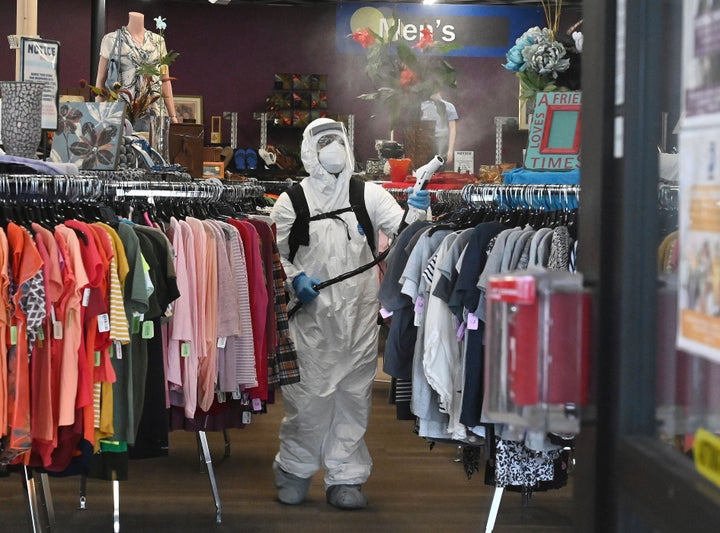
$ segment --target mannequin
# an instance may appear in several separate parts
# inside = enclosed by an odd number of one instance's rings
[[[120,64],[122,86],[135,96],[138,85],[138,79],[135,74],[137,64],[143,62],[154,62],[167,53],[163,36],[145,29],[143,14],[138,12],[129,12],[128,24],[121,29]],[[109,58],[115,48],[116,31],[105,35],[102,41],[96,81],[96,87],[104,87],[107,77]],[[154,82],[160,85],[160,92],[172,124],[178,122],[175,109],[171,82],[168,68],[164,67],[160,78]],[[106,97],[99,95],[94,98],[99,102],[105,101]],[[155,104],[154,114],[159,114],[159,105]]]
[[[443,99],[440,92],[436,92],[426,101],[421,104],[422,120],[432,120],[436,122],[435,131],[436,153],[445,159],[445,168],[452,169],[453,163],[457,129],[456,128],[456,123],[459,117],[455,107],[453,104]]]

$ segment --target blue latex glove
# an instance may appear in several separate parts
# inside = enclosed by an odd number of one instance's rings
[[[301,273],[293,279],[292,284],[298,298],[302,304],[307,304],[313,301],[319,294],[312,286],[317,285],[321,282],[316,279],[308,277],[305,273]]]
[[[430,207],[430,192],[427,190],[421,190],[413,193],[413,188],[409,187],[407,190],[408,198],[407,204],[420,210],[425,211]]]

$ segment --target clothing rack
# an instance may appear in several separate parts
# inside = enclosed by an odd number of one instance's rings
[[[265,190],[257,180],[229,184],[217,179],[207,179],[189,182],[185,181],[146,180],[138,179],[143,173],[116,173],[127,176],[131,179],[106,179],[90,174],[66,176],[21,174],[0,174],[0,199],[9,197],[21,200],[49,200],[60,202],[94,201],[127,197],[164,198],[186,198],[195,201],[216,202],[220,200],[234,202],[249,198],[262,198]],[[23,480],[34,533],[43,529],[53,530],[54,526],[54,511],[47,473],[41,473],[37,479],[33,476],[31,468],[23,467]],[[222,523],[222,508],[206,435],[204,431],[197,431],[197,437],[199,457],[206,469],[216,510],[216,523]],[[113,478],[113,531],[120,532],[119,495],[119,481]],[[79,509],[86,509],[86,478],[83,474],[81,481]],[[229,455],[229,438],[224,430],[225,456]]]
[[[520,211],[548,212],[557,211],[571,211],[577,209],[579,204],[580,185],[542,184],[489,184],[468,184],[456,189],[429,189],[435,205],[443,203],[448,212],[458,212],[464,209],[500,213]],[[494,491],[492,502],[489,511],[485,531],[492,532],[496,521],[505,487],[497,486]],[[405,198],[406,188],[392,188],[387,190],[397,198]],[[523,507],[527,504],[531,491],[522,491]]]
[[[579,203],[580,191],[580,185],[546,184],[489,184],[470,184],[463,187],[460,194],[466,204],[473,207],[485,207],[489,205],[497,205],[508,208],[564,209],[576,209]]]

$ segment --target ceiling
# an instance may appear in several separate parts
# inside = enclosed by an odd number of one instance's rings
[[[342,0],[230,0],[230,4],[234,5],[243,4],[256,4],[282,6],[309,6],[321,4],[327,5],[332,4],[343,3]],[[476,5],[542,5],[542,0],[439,0],[437,4]],[[193,4],[207,4],[210,0],[169,0],[176,3]],[[421,3],[420,0],[395,0],[394,2],[382,1],[367,1],[363,3]],[[562,0],[563,6],[570,7],[580,7],[583,0]],[[225,3],[227,0],[218,0],[218,3]]]

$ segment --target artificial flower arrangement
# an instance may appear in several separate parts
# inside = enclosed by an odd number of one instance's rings
[[[87,84],[86,80],[80,80],[81,88],[88,87],[92,93],[105,97],[110,102],[121,100],[127,103],[126,118],[132,125],[138,120],[148,116],[156,101],[162,97],[157,79],[166,74],[169,66],[178,58],[179,53],[171,50],[161,57],[157,62],[140,64],[136,69],[136,75],[140,80],[139,89],[136,96],[116,82],[111,89]],[[155,19],[157,33],[164,38],[164,31],[167,27],[166,19],[158,15]]]
[[[367,64],[365,70],[375,88],[375,92],[358,95],[358,99],[379,100],[388,110],[391,130],[395,129],[402,119],[412,120],[420,117],[421,104],[442,88],[456,88],[456,73],[454,68],[439,55],[458,48],[456,44],[441,43],[433,40],[432,28],[426,26],[421,29],[419,40],[412,47],[399,38],[401,24],[396,14],[389,27],[387,37],[383,37],[369,28],[358,30],[352,34],[352,38],[366,49]]]
[[[541,28],[537,26],[529,29],[517,39],[514,46],[507,52],[504,67],[509,70],[515,72],[520,81],[520,99],[533,99],[538,92],[544,92],[580,89],[580,71],[583,36],[581,32],[574,31],[581,23],[576,24],[565,34],[558,34],[559,19],[562,7],[562,0],[543,0],[542,3],[548,27]]]

